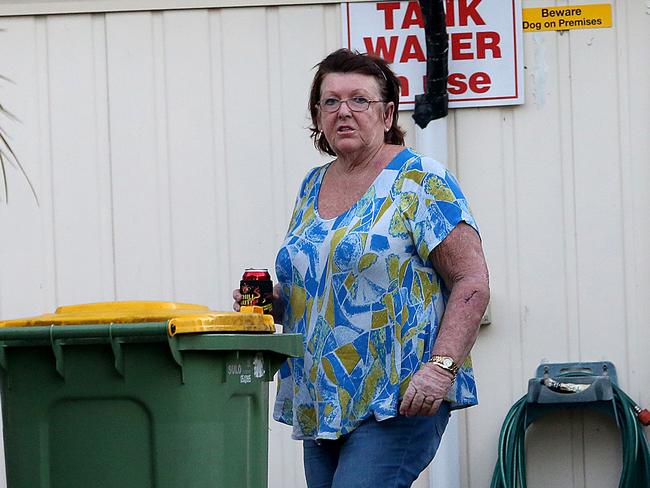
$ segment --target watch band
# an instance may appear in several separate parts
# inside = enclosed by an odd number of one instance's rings
[[[446,370],[450,372],[455,376],[456,376],[460,368],[454,361],[452,357],[440,355],[432,355],[428,362],[435,364]]]

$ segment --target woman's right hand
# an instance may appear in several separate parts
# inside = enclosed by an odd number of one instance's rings
[[[276,284],[273,289],[273,316],[276,323],[281,323],[283,315],[284,310],[283,303],[281,299],[281,284]],[[241,304],[242,296],[240,289],[235,289],[232,293],[233,301],[234,299],[233,308],[234,311],[239,312],[241,308]]]
[[[282,324],[283,320],[284,310],[284,304],[281,298],[282,289],[280,283],[276,283],[273,289],[273,315],[275,323]]]
[[[232,294],[234,302],[233,305],[233,310],[237,312],[239,312],[241,307],[242,293],[241,295],[240,289],[235,289]]]

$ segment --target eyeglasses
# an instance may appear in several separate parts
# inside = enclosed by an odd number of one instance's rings
[[[358,96],[344,100],[340,100],[336,98],[328,98],[320,101],[318,104],[321,109],[326,112],[331,113],[337,112],[340,108],[341,104],[345,102],[350,110],[356,112],[360,112],[367,111],[371,103],[386,103],[382,100],[370,100],[364,97]]]

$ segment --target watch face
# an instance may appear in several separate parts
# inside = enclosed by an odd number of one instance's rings
[[[453,360],[449,358],[443,358],[442,363],[445,367],[450,368],[451,368],[453,364]]]

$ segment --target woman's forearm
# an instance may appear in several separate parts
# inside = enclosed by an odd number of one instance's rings
[[[489,300],[489,277],[480,239],[476,231],[466,223],[460,222],[450,233],[431,253],[430,258],[434,268],[441,277],[450,293],[433,350],[433,354],[452,357],[457,364],[461,364],[467,356],[477,337],[481,319]]]
[[[481,320],[489,301],[489,289],[487,277],[466,277],[453,285],[432,353],[452,357],[457,364],[461,365],[469,353],[477,338]]]

